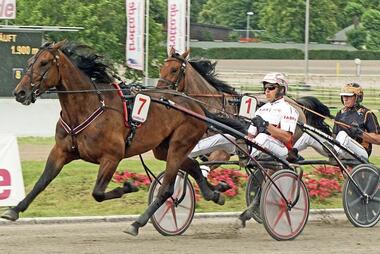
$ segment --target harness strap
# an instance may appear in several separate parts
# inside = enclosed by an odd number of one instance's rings
[[[112,84],[116,89],[118,94],[122,99],[123,97],[122,103],[123,107],[124,117],[125,126],[128,127],[130,126],[129,122],[129,118],[128,113],[126,100],[121,88],[119,84],[115,83],[112,83]]]
[[[104,112],[104,103],[93,113],[83,122],[77,126],[73,128],[72,128],[63,120],[62,115],[62,111],[61,111],[59,120],[61,125],[67,133],[73,136],[77,135],[78,134],[82,131],[88,126],[99,116]]]

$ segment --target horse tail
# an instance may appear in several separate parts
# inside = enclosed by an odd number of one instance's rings
[[[212,113],[205,109],[204,108],[205,115],[209,118],[226,125],[242,133],[242,134],[246,134],[249,126],[249,123],[243,120],[238,118],[224,117],[220,115],[217,113]],[[219,129],[218,126],[213,126],[217,129]],[[208,125],[213,125],[211,124],[210,124]]]
[[[332,133],[330,126],[326,123],[324,122],[325,117],[333,118],[334,118],[331,114],[329,108],[318,99],[316,97],[310,96],[304,96],[296,100],[296,102],[303,106],[303,107],[308,108],[303,110],[305,114],[307,124],[312,126],[320,130],[329,135],[333,134]],[[320,116],[306,109],[309,109],[318,113],[324,116],[326,116],[324,117]]]

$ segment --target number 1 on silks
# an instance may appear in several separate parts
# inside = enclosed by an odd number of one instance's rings
[[[148,115],[149,109],[150,104],[151,100],[149,96],[143,94],[139,94],[137,95],[136,95],[133,107],[132,114],[132,120],[142,123],[146,121]]]
[[[256,110],[257,105],[257,101],[256,98],[245,95],[241,98],[241,102],[239,112],[239,116],[245,117],[250,119],[253,118]]]

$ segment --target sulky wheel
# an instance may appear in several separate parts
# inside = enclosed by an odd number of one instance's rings
[[[181,170],[178,174],[175,182],[174,191],[172,198],[167,199],[165,203],[155,212],[151,218],[151,221],[153,225],[159,233],[165,236],[169,236],[180,235],[185,232],[192,222],[195,210],[195,193],[192,184]],[[164,171],[158,175],[157,180],[154,180],[149,190],[149,198],[148,200],[149,204],[156,198],[160,185],[164,177]],[[177,200],[181,199],[185,188],[185,196],[181,203],[176,204]],[[186,179],[186,187],[183,185]]]
[[[347,176],[343,188],[343,205],[346,216],[353,225],[357,227],[372,227],[380,220],[380,208],[379,173],[377,168],[370,164],[362,164],[353,168],[351,176],[359,188],[364,194],[363,196],[352,181]]]
[[[249,206],[256,196],[256,195],[260,195],[259,191],[261,184],[259,179],[262,179],[262,173],[259,171],[261,170],[256,170],[251,174],[249,175],[246,188],[246,203],[247,207]],[[262,224],[262,218],[257,213],[253,213],[252,216],[253,219],[260,224]]]
[[[307,222],[309,213],[309,197],[307,189],[302,180],[298,182],[298,175],[292,171],[288,170],[280,170],[271,176],[275,185],[268,179],[264,185],[261,197],[261,214],[265,228],[272,237],[277,240],[291,240],[297,237],[301,233]],[[288,208],[287,203],[283,198],[279,192],[280,191],[288,201],[294,201],[297,197],[297,190],[299,187],[299,197],[297,202],[293,207]]]

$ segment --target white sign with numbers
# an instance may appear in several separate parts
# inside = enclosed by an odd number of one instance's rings
[[[142,123],[146,121],[148,115],[149,109],[150,104],[151,100],[149,96],[143,94],[140,94],[136,95],[132,112],[132,120]]]
[[[18,148],[16,136],[8,134],[0,134],[0,206],[15,206],[25,197],[25,193],[22,174]]]
[[[240,106],[239,115],[247,118],[252,119],[254,116],[256,110],[257,104],[257,99],[253,97],[247,96],[246,95],[242,97]]]

